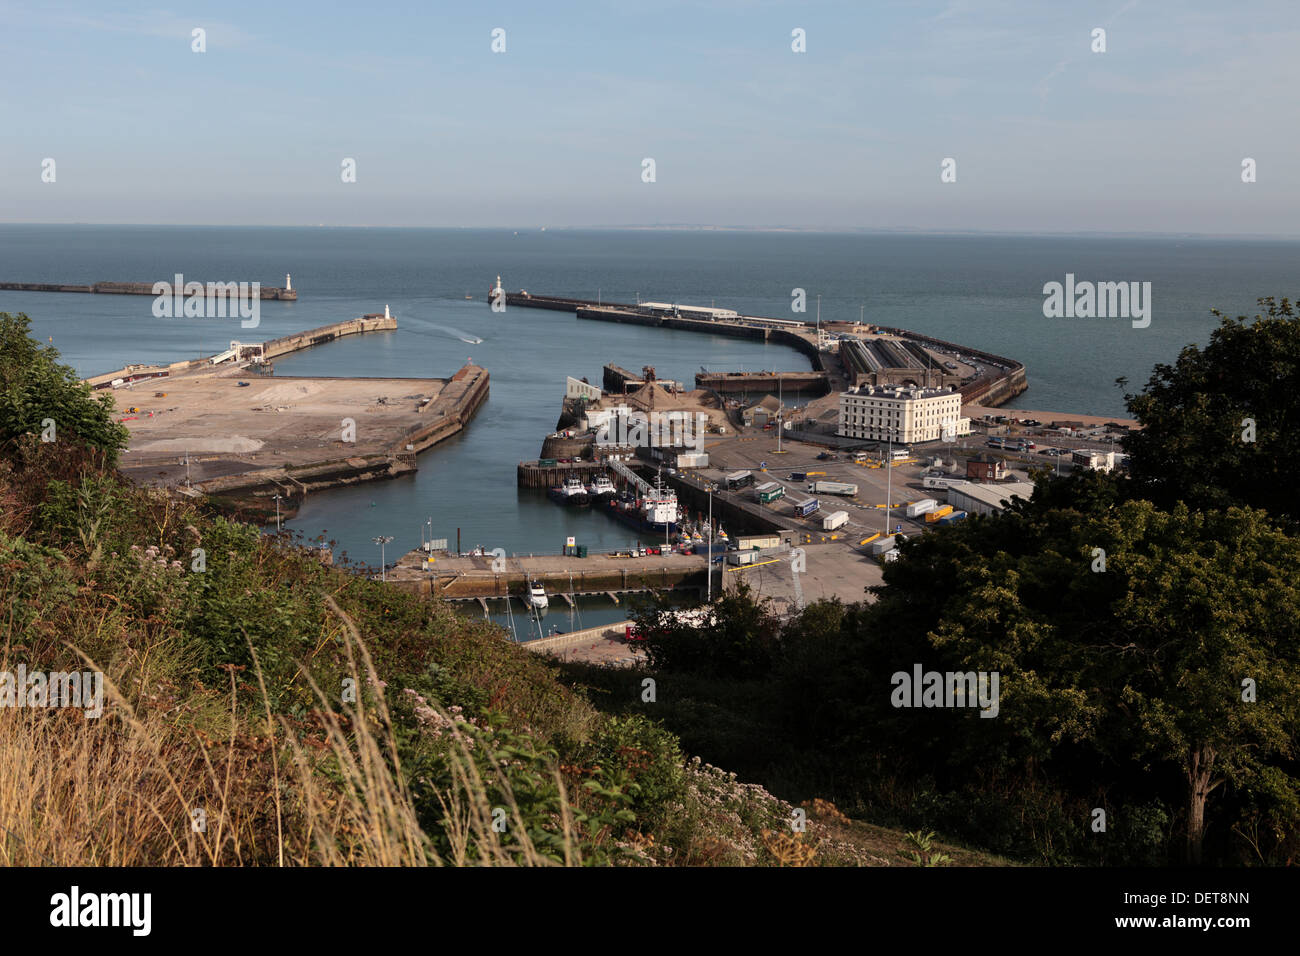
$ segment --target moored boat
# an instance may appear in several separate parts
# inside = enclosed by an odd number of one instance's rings
[[[601,474],[593,480],[588,490],[592,502],[609,500],[617,495],[617,489],[607,475]]]
[[[564,480],[561,486],[550,488],[548,493],[553,499],[560,503],[571,506],[589,505],[591,499],[589,493],[578,477],[570,476]]]

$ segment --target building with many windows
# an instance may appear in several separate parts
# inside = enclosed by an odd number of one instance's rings
[[[916,386],[887,386],[861,386],[841,393],[838,435],[852,438],[910,444],[969,435],[971,430],[970,419],[961,417],[961,394],[950,387],[929,389]]]

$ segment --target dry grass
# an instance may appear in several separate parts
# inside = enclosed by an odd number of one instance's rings
[[[89,720],[77,709],[0,708],[0,864],[7,866],[194,866],[273,865],[379,866],[551,864],[531,843],[504,774],[484,781],[463,737],[452,757],[455,786],[438,796],[448,818],[449,858],[439,858],[422,828],[402,772],[388,708],[381,693],[359,694],[359,703],[334,713],[321,690],[312,684],[320,706],[308,722],[273,716],[258,668],[263,707],[261,713],[239,713],[233,672],[225,734],[218,740],[174,711],[156,709],[141,717],[107,679],[104,717]],[[327,605],[345,624],[347,651],[358,686],[381,687],[368,651],[350,618],[327,596]],[[509,837],[495,831],[489,783],[505,793]],[[572,846],[572,820],[563,819],[568,864],[581,863]],[[195,810],[202,812],[204,827],[196,826]]]

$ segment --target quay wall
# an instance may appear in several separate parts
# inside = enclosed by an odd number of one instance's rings
[[[368,314],[361,317],[321,327],[268,341],[262,344],[263,353],[266,359],[271,359],[306,348],[327,343],[344,336],[375,331],[391,331],[397,328],[396,319],[378,314]]]
[[[549,594],[602,594],[607,592],[654,591],[678,588],[703,588],[706,582],[704,568],[630,568],[615,566],[598,570],[482,572],[439,576],[437,570],[415,577],[388,580],[391,585],[418,595],[455,599],[524,597],[531,581],[540,581]]]
[[[548,653],[603,639],[610,640],[623,640],[629,620],[615,623],[603,625],[521,643],[522,647],[535,652]]]

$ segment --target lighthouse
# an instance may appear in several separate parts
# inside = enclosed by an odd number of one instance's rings
[[[391,319],[391,315],[388,303],[385,306],[385,311],[384,315],[385,319]]]
[[[285,291],[292,291],[291,275],[288,273],[286,273],[286,282]]]

